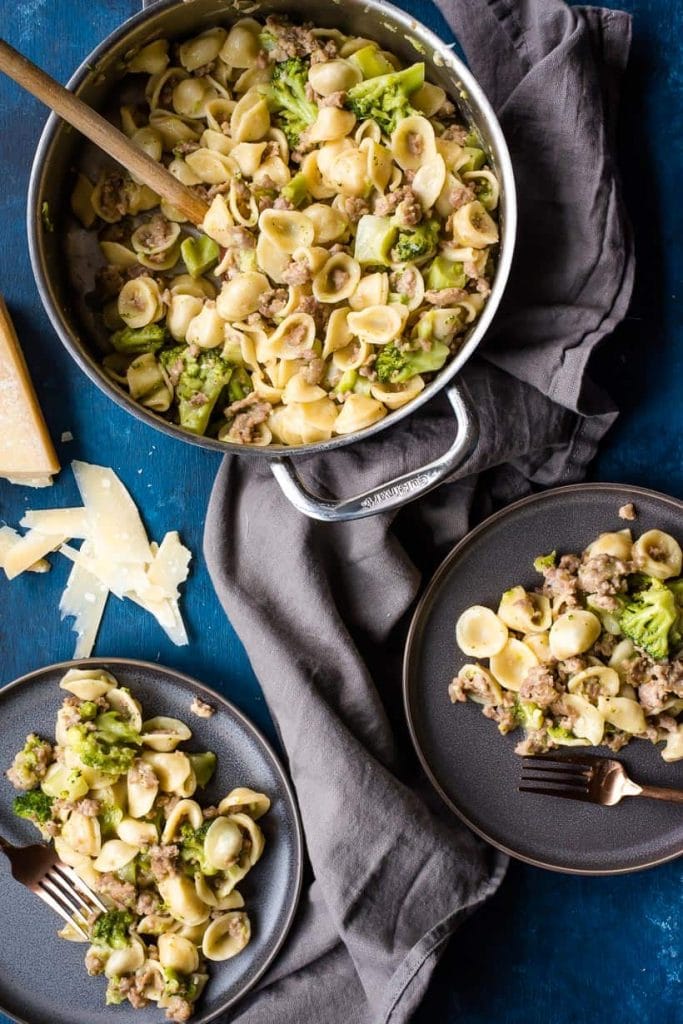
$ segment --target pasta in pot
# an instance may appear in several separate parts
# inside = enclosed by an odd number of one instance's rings
[[[120,112],[121,126],[134,143],[210,204],[200,232],[147,188],[117,169],[93,183],[79,173],[71,201],[72,211],[87,230],[97,230],[104,264],[97,273],[96,295],[111,349],[102,356],[106,373],[138,403],[193,434],[208,435],[226,443],[300,445],[360,431],[413,400],[458,351],[489,297],[497,255],[499,185],[477,133],[461,123],[443,89],[426,81],[423,62],[404,67],[398,58],[370,40],[293,24],[277,15],[263,21],[244,16],[229,26],[216,25],[177,43],[157,39],[128,58],[127,69],[133,79]],[[280,363],[292,361],[305,384],[274,385]],[[258,338],[249,352],[234,344],[234,331],[248,331]],[[317,421],[307,407],[323,401]],[[129,99],[138,81],[141,102]]]
[[[483,713],[496,722],[503,735],[522,726],[528,735],[515,748],[522,755],[539,753],[563,746],[606,745],[615,752],[634,738],[665,743],[661,758],[670,763],[683,758],[683,591],[679,540],[659,529],[648,530],[635,540],[629,529],[602,533],[580,555],[568,554],[558,560],[556,552],[537,558],[533,567],[543,575],[543,586],[532,590],[517,584],[503,593],[497,611],[475,604],[458,616],[455,641],[467,657],[489,658],[488,666],[472,661],[462,667],[447,690],[452,702],[471,700],[484,706]]]
[[[110,673],[99,669],[69,670],[59,683],[66,696],[58,712],[55,745],[31,733],[6,775],[20,793],[14,800],[15,813],[34,822],[46,841],[53,841],[57,855],[100,895],[108,910],[89,922],[90,944],[84,960],[89,974],[107,978],[106,1004],[128,1001],[134,1009],[153,1003],[166,1010],[168,1020],[188,1020],[208,978],[206,961],[222,961],[238,955],[250,941],[251,925],[243,896],[236,887],[263,855],[266,840],[258,821],[270,810],[269,796],[244,786],[235,786],[212,807],[205,808],[190,795],[207,784],[216,767],[216,757],[210,750],[198,753],[176,749],[193,738],[190,728],[178,719],[159,715],[143,721],[141,705]],[[58,934],[69,941],[84,941],[78,931],[69,923]]]

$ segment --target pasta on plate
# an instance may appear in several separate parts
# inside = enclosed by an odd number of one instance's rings
[[[95,288],[107,337],[104,369],[138,403],[191,432],[227,442],[259,446],[315,443],[362,430],[414,399],[457,350],[490,294],[499,237],[497,219],[499,184],[476,132],[462,124],[444,90],[426,80],[424,63],[403,67],[397,57],[370,40],[308,25],[299,27],[273,15],[263,23],[245,16],[230,28],[214,27],[180,44],[157,39],[129,58],[126,71],[144,84],[144,99],[120,106],[120,125],[138,146],[211,204],[200,233],[186,223],[180,213],[121,171],[103,172],[96,183],[79,174],[70,205],[85,228],[97,228],[102,261]]]
[[[664,743],[662,758],[670,763],[683,758],[683,604],[682,551],[677,539],[659,530],[649,530],[634,541],[630,529],[600,534],[581,555],[565,554],[558,560],[556,552],[537,558],[533,566],[543,577],[543,586],[532,590],[516,585],[503,594],[496,611],[478,604],[466,609],[456,621],[456,641],[463,654],[475,660],[462,666],[448,688],[451,702],[474,700],[504,735],[522,726],[527,736],[515,748],[519,754],[538,754],[561,746],[606,746],[616,751],[635,738]]]
[[[107,977],[106,1002],[141,1008],[152,1002],[165,1009],[167,1020],[187,1021],[208,979],[207,962],[224,961],[240,953],[250,941],[251,925],[238,885],[263,855],[265,840],[257,821],[269,810],[268,796],[241,786],[232,790],[215,806],[202,807],[195,797],[216,770],[216,756],[211,752],[185,752],[180,747],[193,736],[186,723],[162,715],[144,720],[139,702],[109,673],[99,669],[71,669],[59,684],[67,694],[57,714],[54,744],[31,733],[6,774],[19,793],[14,802],[15,813],[32,821],[66,864],[102,897],[109,909],[90,923],[91,942],[84,959],[89,974]],[[79,934],[68,925],[58,933],[67,940],[81,941]]]

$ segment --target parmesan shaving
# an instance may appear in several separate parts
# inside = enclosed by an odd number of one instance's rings
[[[177,531],[166,533],[161,544],[154,554],[154,558],[147,571],[147,575],[150,582],[159,586],[166,597],[176,601],[179,596],[179,586],[188,578],[191,553],[181,542]]]
[[[111,469],[74,460],[71,466],[88,515],[90,539],[97,556],[103,558],[108,555],[114,562],[147,565],[152,559],[149,542],[137,508],[126,488]]]
[[[92,652],[109,593],[122,600],[128,599],[153,616],[175,645],[186,645],[189,641],[179,608],[179,588],[188,576],[191,553],[181,542],[177,530],[166,533],[160,545],[149,540],[138,510],[127,490],[111,469],[74,461],[73,470],[84,503],[83,507],[28,510],[19,524],[29,530],[23,537],[7,525],[0,528],[0,565],[10,580],[26,570],[41,572],[49,570],[50,565],[42,556],[56,549],[74,564],[59,605],[62,618],[73,617],[77,641],[74,657],[88,657]],[[83,541],[80,550],[67,542],[74,539]]]
[[[0,527],[0,568],[4,568],[4,561],[5,557],[13,546],[22,538],[15,530],[7,525]],[[45,559],[41,558],[33,564],[28,567],[27,571],[42,573],[49,571],[51,567],[49,562]]]
[[[34,510],[28,510],[20,521],[21,526],[36,530],[43,534],[54,534],[63,535],[70,539],[82,539],[88,536],[88,518],[87,509],[82,508],[65,508]]]
[[[26,535],[20,538],[9,550],[3,558],[3,567],[8,579],[12,579],[28,569],[50,552],[54,550],[67,539],[65,535],[45,535],[31,529]]]
[[[62,619],[68,616],[75,619],[72,628],[77,637],[74,658],[89,657],[92,651],[104,611],[108,595],[107,587],[80,565],[77,561],[73,567],[61,598],[59,607]],[[84,545],[87,556],[87,541]]]

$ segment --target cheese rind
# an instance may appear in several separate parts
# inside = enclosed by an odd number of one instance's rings
[[[51,476],[59,471],[60,465],[46,426],[16,333],[3,298],[0,295],[0,476],[28,486],[46,486]]]

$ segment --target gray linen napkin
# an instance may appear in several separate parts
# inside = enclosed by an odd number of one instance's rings
[[[296,923],[279,961],[231,1018],[241,1024],[397,1024],[408,1021],[424,992],[437,958],[458,923],[499,886],[506,862],[439,809],[401,760],[400,659],[407,617],[427,570],[470,527],[472,518],[537,486],[579,480],[616,413],[587,377],[588,356],[626,313],[633,275],[632,243],[620,201],[612,146],[617,94],[630,43],[630,20],[623,12],[568,8],[558,0],[436,0],[498,112],[511,150],[521,206],[518,249],[506,298],[479,356],[465,367],[464,377],[478,413],[482,431],[478,448],[461,475],[398,514],[331,526],[307,520],[288,505],[264,464],[226,456],[216,481],[206,523],[205,554],[218,596],[248,652],[280,734],[297,792],[314,880],[305,893]],[[446,448],[455,428],[445,400],[439,399],[372,440],[300,463],[310,485],[338,496],[365,489],[430,459]]]

